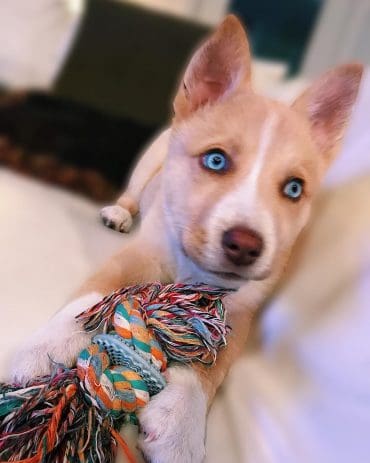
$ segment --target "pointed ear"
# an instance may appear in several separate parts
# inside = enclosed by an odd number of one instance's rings
[[[207,103],[211,103],[235,90],[243,85],[248,85],[250,81],[250,56],[249,47],[245,31],[236,16],[229,14],[208,40],[195,52],[188,65],[174,101],[175,117],[179,119],[185,118],[197,109]]]
[[[300,112],[305,114],[309,121],[310,126],[313,139],[324,159],[324,168],[328,166],[338,152],[345,133],[358,92],[363,71],[363,65],[354,63],[340,66],[326,73],[312,84],[293,104],[293,108]]]

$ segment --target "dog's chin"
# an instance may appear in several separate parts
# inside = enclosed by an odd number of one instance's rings
[[[183,247],[183,254],[192,264],[192,269],[188,275],[184,278],[188,284],[201,283],[225,288],[238,289],[250,281],[260,281],[266,279],[271,274],[270,270],[262,269],[264,270],[250,268],[243,271],[227,271],[224,266],[219,268],[215,268],[206,262],[202,262],[199,258],[192,256]]]
[[[226,287],[235,288],[239,288],[245,284],[251,281],[261,281],[269,277],[271,271],[256,272],[250,271],[245,274],[241,274],[233,272],[227,272],[223,271],[211,270],[204,268],[202,269],[209,274],[211,279],[213,278],[218,281],[222,280],[223,284],[222,286]]]
[[[200,268],[188,275],[180,276],[179,280],[184,283],[189,284],[203,284],[216,287],[228,289],[232,289],[236,290],[248,282],[248,280],[239,278],[234,278],[230,275],[226,275],[221,273],[212,272],[208,272]]]

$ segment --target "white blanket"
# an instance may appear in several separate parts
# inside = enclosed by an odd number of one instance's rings
[[[362,90],[343,152],[329,176],[297,269],[288,283],[263,313],[257,324],[258,336],[232,370],[210,413],[208,427],[207,450],[209,463],[235,462],[258,463],[368,463],[370,456],[370,327],[370,133],[369,129],[370,79],[368,75]],[[0,308],[1,312],[0,339],[0,374],[4,377],[11,354],[24,337],[47,319],[94,268],[123,243],[125,237],[104,228],[98,221],[98,206],[75,196],[18,176],[3,169],[0,173]]]

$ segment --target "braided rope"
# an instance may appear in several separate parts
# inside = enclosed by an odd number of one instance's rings
[[[113,463],[117,444],[123,447],[130,462],[134,461],[125,443],[117,432],[126,421],[136,422],[135,411],[149,401],[150,396],[160,391],[165,385],[163,374],[167,366],[167,360],[189,362],[196,360],[206,363],[213,363],[216,358],[217,350],[226,344],[225,315],[221,300],[226,291],[204,286],[150,284],[128,288],[116,291],[76,318],[82,322],[86,331],[94,333],[99,327],[104,333],[94,336],[92,344],[79,355],[76,368],[71,370],[60,366],[52,377],[37,378],[22,388],[17,385],[0,385],[0,463],[7,461],[23,463]]]

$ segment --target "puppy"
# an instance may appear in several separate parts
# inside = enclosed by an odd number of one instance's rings
[[[118,287],[151,281],[201,283],[238,289],[225,299],[231,330],[226,349],[221,352],[215,366],[208,368],[199,365],[170,367],[168,386],[140,412],[142,435],[139,441],[146,458],[154,463],[201,463],[205,454],[204,444],[206,413],[217,389],[245,341],[251,316],[267,297],[285,268],[294,243],[308,220],[312,203],[323,175],[338,151],[360,85],[362,66],[355,64],[342,66],[327,73],[306,90],[290,107],[254,93],[250,82],[250,53],[245,31],[235,16],[228,16],[209,39],[197,50],[187,67],[174,101],[174,117],[171,126],[160,135],[139,161],[126,190],[116,204],[102,211],[104,222],[121,231],[128,231],[132,224],[132,218],[140,210],[141,224],[121,251],[85,283],[73,300],[32,337],[15,358],[13,376],[21,380],[50,371],[49,357],[69,365],[76,361],[76,356],[91,340],[73,318]]]

